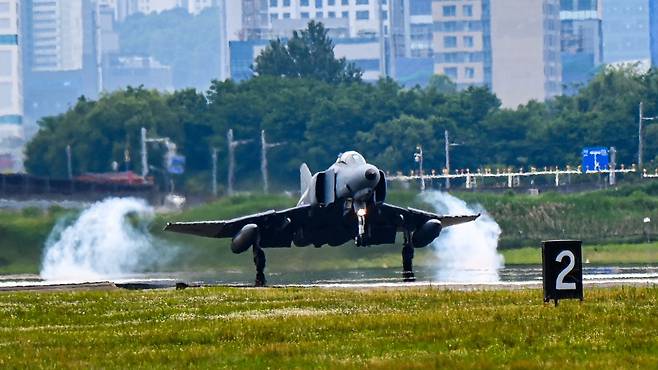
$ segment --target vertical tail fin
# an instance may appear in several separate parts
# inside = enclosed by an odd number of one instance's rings
[[[300,167],[300,178],[301,194],[305,194],[303,193],[308,189],[311,182],[312,176],[311,172],[309,168],[306,163],[303,163]]]

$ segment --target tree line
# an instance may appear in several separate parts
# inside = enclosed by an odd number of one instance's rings
[[[147,127],[149,135],[169,137],[187,159],[186,173],[177,179],[190,192],[209,188],[212,149],[218,149],[220,181],[225,182],[227,163],[227,130],[232,128],[237,139],[252,139],[250,143],[237,147],[236,179],[260,187],[260,130],[266,130],[269,141],[286,143],[269,150],[270,176],[274,183],[289,187],[297,184],[299,163],[306,161],[313,171],[324,169],[343,151],[355,149],[383,170],[407,172],[418,167],[412,157],[417,145],[423,145],[426,168],[441,170],[444,165],[444,130],[448,130],[453,142],[460,145],[451,147],[451,168],[558,166],[579,165],[581,148],[588,146],[616,146],[619,163],[631,164],[637,160],[637,136],[638,102],[643,101],[646,116],[658,115],[658,70],[639,73],[632,68],[605,68],[572,96],[560,96],[545,102],[531,101],[514,109],[502,108],[499,99],[485,87],[472,87],[459,92],[445,76],[434,76],[427,87],[404,87],[392,80],[383,78],[374,83],[363,82],[354,66],[333,58],[333,45],[329,39],[319,42],[327,33],[315,29],[312,44],[299,42],[310,34],[300,33],[285,43],[275,39],[258,58],[254,77],[243,82],[213,80],[207,92],[183,89],[170,93],[131,87],[102,95],[98,100],[81,99],[65,113],[39,120],[40,130],[26,148],[26,169],[34,175],[61,177],[66,175],[65,147],[71,144],[74,173],[109,171],[114,160],[122,167],[140,172],[140,127]],[[645,162],[651,167],[658,151],[658,126],[648,124],[645,133]],[[161,163],[162,148],[152,148],[149,160],[153,164]],[[281,63],[282,58],[306,59],[304,63],[296,63],[302,70],[291,70],[290,63]],[[328,68],[302,69],[319,59]]]

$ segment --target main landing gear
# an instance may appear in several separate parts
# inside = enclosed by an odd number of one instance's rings
[[[407,282],[411,282],[415,281],[415,276],[413,270],[413,264],[414,250],[409,232],[404,232],[404,245],[402,249],[403,269],[403,281]]]
[[[256,268],[256,272],[255,287],[262,287],[266,285],[266,281],[265,277],[264,272],[266,261],[265,255],[263,251],[257,244],[252,247],[253,251],[253,257]]]

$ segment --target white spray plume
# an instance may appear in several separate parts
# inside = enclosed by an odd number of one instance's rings
[[[499,280],[498,270],[504,266],[503,256],[496,252],[501,229],[491,216],[480,206],[471,207],[464,201],[444,192],[430,191],[422,194],[422,199],[433,206],[437,213],[447,215],[467,215],[481,213],[480,217],[475,221],[445,228],[432,245],[437,254],[438,262],[437,277],[438,281],[468,283],[479,283],[494,282]]]
[[[155,242],[147,227],[154,218],[154,209],[143,200],[135,198],[109,198],[92,205],[82,212],[74,223],[67,225],[63,219],[52,230],[46,243],[40,276],[48,280],[89,281],[122,276],[151,269],[170,260],[177,253],[176,249]]]

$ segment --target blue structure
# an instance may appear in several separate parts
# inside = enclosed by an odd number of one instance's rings
[[[591,147],[582,149],[582,172],[592,171],[609,170],[609,163],[608,148],[602,147]]]
[[[603,58],[605,63],[613,63],[617,62],[647,60],[650,58],[650,39],[648,30],[650,26],[649,17],[649,5],[655,7],[655,0],[606,0],[603,9]]]

